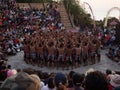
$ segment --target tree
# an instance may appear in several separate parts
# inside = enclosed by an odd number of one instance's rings
[[[116,43],[119,44],[120,44],[120,21],[116,26]]]
[[[69,0],[71,1],[67,0],[63,0],[63,2],[67,11],[68,15],[75,17],[73,19],[75,20],[73,20],[75,25],[78,26],[79,26],[79,25],[83,27],[87,26],[91,26],[92,22],[92,20],[90,14],[87,14],[83,9],[76,1],[77,0]]]
[[[32,3],[43,3],[43,1],[46,2],[52,2],[54,0],[15,0],[19,3],[29,3],[27,2]]]

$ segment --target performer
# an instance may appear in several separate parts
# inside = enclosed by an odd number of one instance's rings
[[[77,43],[75,48],[76,54],[75,64],[76,66],[77,67],[81,65],[81,62],[82,58],[81,60],[82,49],[80,43]]]
[[[82,44],[81,42],[82,48],[82,57],[84,65],[84,66],[88,65],[88,52],[89,42],[87,37],[85,36],[83,39]]]

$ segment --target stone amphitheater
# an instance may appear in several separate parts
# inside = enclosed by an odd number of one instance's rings
[[[33,66],[25,63],[24,60],[23,55],[24,57],[24,52],[22,51],[18,53],[16,53],[18,54],[14,56],[10,56],[9,55],[8,60],[7,64],[9,65],[12,65],[12,68],[20,69],[27,68],[32,68],[34,69],[43,71],[48,72],[62,72],[66,73],[70,71],[71,71],[71,69],[69,70],[65,70],[63,71],[62,69],[58,69],[58,70],[55,68],[50,68],[44,67],[42,68],[37,66]],[[101,50],[101,62],[99,63],[93,64],[95,65],[82,66],[77,68],[73,68],[74,71],[84,73],[86,73],[84,72],[90,68],[94,68],[95,70],[99,70],[105,72],[106,69],[116,70],[116,71],[120,70],[120,65],[117,64],[119,63],[114,62],[108,58],[107,57],[105,54],[107,53],[107,50]],[[71,28],[71,26],[70,22],[68,18],[68,16],[63,5],[60,5],[60,12],[62,21],[64,24],[66,28]],[[41,4],[35,3],[33,3],[30,5],[34,8],[43,8],[43,5]],[[28,3],[21,3],[19,4],[21,8],[29,8],[29,7]],[[69,24],[66,24],[67,23]]]

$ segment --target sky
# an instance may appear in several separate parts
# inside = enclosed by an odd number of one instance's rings
[[[106,17],[108,11],[113,7],[119,7],[120,9],[120,0],[80,0],[81,5],[84,6],[86,11],[91,14],[90,10],[88,6],[88,5],[85,4],[85,5],[82,3],[86,2],[90,5],[92,9],[96,20],[103,20],[104,17]],[[119,11],[115,9],[116,10],[110,11],[112,12],[108,15],[111,17],[114,17],[119,18],[120,15],[120,11]]]

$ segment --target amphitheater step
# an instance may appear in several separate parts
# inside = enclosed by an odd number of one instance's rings
[[[71,29],[72,27],[71,23],[70,22],[69,17],[63,4],[64,3],[61,3],[60,8],[61,21],[64,25],[66,28],[67,29]]]

